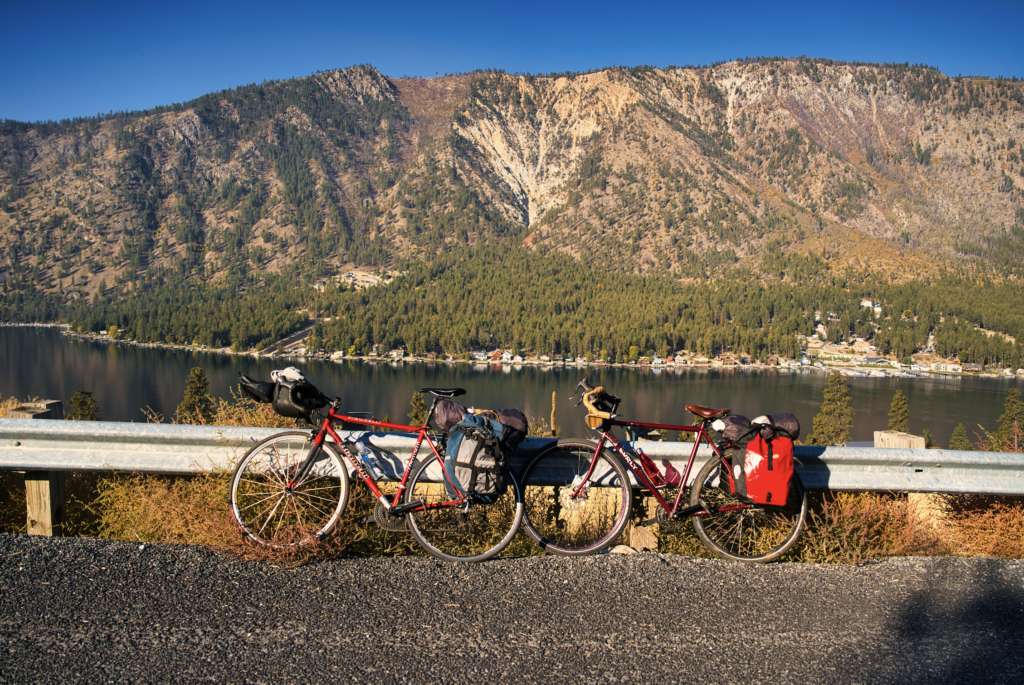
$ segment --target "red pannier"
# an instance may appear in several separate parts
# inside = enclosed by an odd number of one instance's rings
[[[730,445],[726,452],[732,465],[732,471],[729,475],[730,490],[744,500],[755,504],[785,505],[788,498],[789,487],[794,471],[793,440],[799,437],[799,424],[793,414],[777,414],[760,417],[749,423],[749,428],[729,441]],[[737,424],[746,422],[745,417],[736,417],[743,420]]]
[[[733,479],[744,481],[747,499],[759,504],[785,505],[788,497],[790,482],[794,471],[793,442],[789,438],[777,437],[769,442],[760,435],[756,435],[746,446],[742,474],[738,474],[739,464],[734,462]]]

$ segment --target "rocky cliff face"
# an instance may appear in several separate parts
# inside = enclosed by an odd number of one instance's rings
[[[4,124],[0,132],[0,275],[4,289],[58,288],[70,296],[95,294],[97,287],[171,271],[205,279],[291,267],[319,279],[352,265],[380,266],[506,235],[520,235],[524,249],[560,250],[613,269],[699,279],[734,265],[787,278],[776,255],[807,253],[836,265],[879,270],[905,280],[945,268],[1012,274],[1024,256],[1021,203],[1024,144],[1024,84],[951,78],[923,68],[761,60],[700,69],[615,69],[585,74],[541,77],[482,74],[390,81],[368,65],[212,94],[188,104],[142,114],[58,125]]]

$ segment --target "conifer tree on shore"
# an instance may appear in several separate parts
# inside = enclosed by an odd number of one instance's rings
[[[897,390],[892,398],[890,410],[888,417],[888,427],[890,431],[909,432],[908,424],[909,422],[909,409],[907,397],[901,390]]]
[[[849,440],[854,414],[852,408],[848,385],[844,377],[837,371],[833,371],[828,378],[828,382],[823,392],[823,402],[818,414],[813,420],[813,432],[808,438],[806,444],[825,446],[841,445]]]

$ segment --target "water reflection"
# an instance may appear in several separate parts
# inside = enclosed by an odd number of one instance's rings
[[[687,403],[729,408],[748,416],[787,410],[797,415],[806,434],[820,405],[826,376],[808,370],[770,369],[753,371],[738,367],[638,369],[512,365],[379,362],[299,362],[133,347],[70,340],[49,329],[0,328],[0,395],[69,399],[76,389],[93,390],[106,420],[145,421],[142,409],[148,406],[169,417],[182,397],[189,369],[199,365],[206,371],[214,397],[229,398],[239,372],[267,380],[272,369],[295,364],[328,394],[341,396],[351,411],[366,410],[403,421],[411,409],[410,395],[420,387],[466,387],[465,403],[480,407],[520,407],[530,418],[550,417],[552,391],[557,394],[559,424],[566,436],[584,436],[583,407],[575,408],[567,401],[580,377],[588,376],[594,385],[602,385],[623,398],[622,415],[659,422],[689,423],[692,418],[683,408]],[[921,379],[849,378],[855,415],[854,440],[870,440],[874,430],[886,429],[890,400],[897,387],[908,395],[913,433],[927,427],[944,447],[956,423],[963,422],[970,434],[980,423],[990,430],[997,425],[1007,389],[1023,385],[1019,379],[960,377]]]

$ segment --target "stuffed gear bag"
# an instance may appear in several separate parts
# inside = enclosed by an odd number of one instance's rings
[[[508,461],[504,441],[509,429],[494,416],[494,412],[484,412],[479,414],[466,414],[459,423],[451,428],[447,441],[444,464],[446,473],[454,482],[445,481],[445,487],[451,497],[460,497],[457,489],[481,503],[490,504],[495,502],[508,490],[507,477]]]

